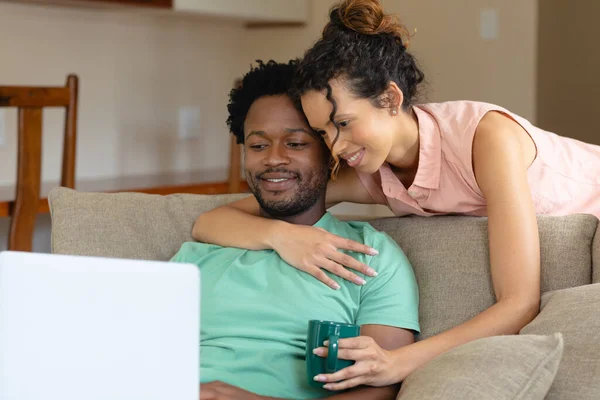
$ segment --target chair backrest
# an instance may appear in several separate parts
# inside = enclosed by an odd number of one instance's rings
[[[241,146],[237,143],[237,139],[235,135],[231,134],[230,137],[230,159],[228,181],[228,192],[232,194],[240,192],[241,187],[240,183],[241,175]],[[234,88],[237,89],[241,88],[242,84],[242,80],[237,78],[234,84]]]
[[[11,219],[9,231],[8,249],[18,251],[31,251],[36,217],[40,196],[42,156],[42,116],[43,108],[50,107],[65,107],[66,111],[61,180],[61,186],[75,188],[75,169],[77,125],[78,79],[77,75],[69,75],[65,86],[55,87],[42,87],[0,86],[0,107],[10,107],[18,109],[18,146],[16,195],[9,212]]]
[[[231,134],[230,147],[230,160],[228,182],[228,193],[236,193],[240,192],[241,188],[241,149],[239,145],[235,136]]]

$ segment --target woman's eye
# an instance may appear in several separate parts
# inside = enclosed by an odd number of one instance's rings
[[[341,127],[347,127],[349,123],[349,121],[342,121],[337,124]]]
[[[326,131],[324,130],[318,130],[316,131],[319,135],[323,136],[326,136]]]

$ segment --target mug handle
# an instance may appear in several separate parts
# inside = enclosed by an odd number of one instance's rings
[[[329,336],[328,354],[326,362],[326,373],[332,373],[336,371],[338,354],[338,345],[339,335],[335,334]]]

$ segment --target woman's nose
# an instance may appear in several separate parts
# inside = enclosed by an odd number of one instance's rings
[[[348,147],[347,142],[344,140],[340,140],[339,136],[337,140],[334,143],[330,144],[330,149],[332,154],[339,155],[345,152]]]

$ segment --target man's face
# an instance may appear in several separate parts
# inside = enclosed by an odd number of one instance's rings
[[[253,103],[247,115],[244,126],[245,136],[245,168],[248,184],[264,211],[274,217],[294,216],[310,209],[325,193],[328,177],[328,169],[329,153],[322,140],[311,131],[302,115],[294,106],[291,99],[285,95],[261,97]]]

